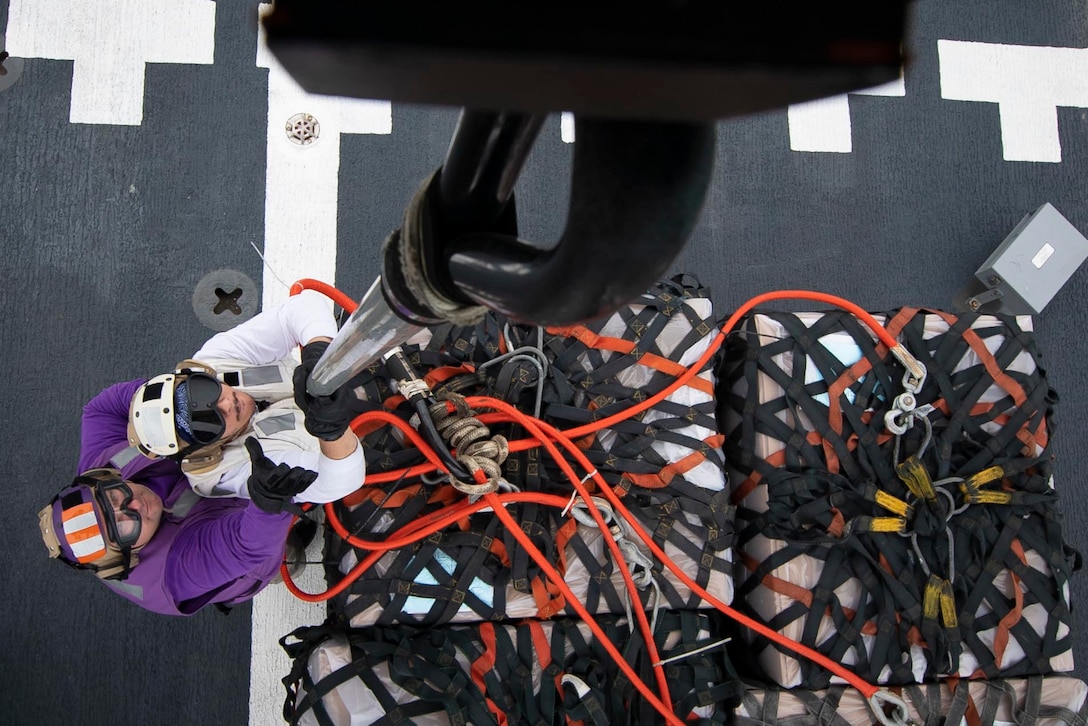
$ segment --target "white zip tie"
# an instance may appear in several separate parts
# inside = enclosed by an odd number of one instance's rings
[[[728,637],[714,643],[703,646],[694,650],[663,659],[653,664],[652,667],[657,667],[712,649],[731,642],[731,638]]]
[[[250,240],[250,244],[258,255],[268,270],[277,281],[286,288],[290,289],[290,285],[286,283],[278,276],[273,268],[267,261],[264,255],[252,240]]]
[[[566,505],[561,511],[561,516],[567,516],[573,508],[578,497],[578,491],[573,491],[569,501]]]
[[[573,508],[578,497],[578,491],[573,491],[570,499],[566,505],[561,511],[561,516],[567,516]],[[598,474],[598,470],[595,469],[587,473],[581,480],[582,485]]]

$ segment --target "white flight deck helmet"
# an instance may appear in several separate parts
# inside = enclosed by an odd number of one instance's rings
[[[152,459],[163,457],[179,460],[185,469],[191,472],[213,466],[222,458],[222,436],[226,425],[216,405],[222,386],[211,367],[189,360],[180,362],[173,373],[159,375],[149,380],[135,391],[130,404],[128,432],[129,443],[134,446],[145,456]]]

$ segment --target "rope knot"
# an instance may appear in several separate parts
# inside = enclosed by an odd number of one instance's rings
[[[488,427],[476,417],[476,412],[469,407],[464,397],[449,391],[439,393],[429,411],[441,436],[454,450],[455,457],[472,473],[474,481],[465,483],[451,477],[451,482],[456,489],[470,495],[482,495],[496,491],[502,476],[501,465],[509,455],[509,445],[506,438],[500,435],[491,435]]]

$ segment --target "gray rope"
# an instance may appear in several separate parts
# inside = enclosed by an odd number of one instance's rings
[[[416,192],[406,210],[398,244],[402,274],[407,285],[436,315],[456,325],[469,326],[478,323],[486,314],[488,308],[478,305],[466,305],[450,300],[438,292],[427,278],[420,250],[424,240],[433,234],[426,208],[429,189],[435,180],[436,170]]]
[[[505,461],[509,453],[508,439],[500,435],[491,435],[488,427],[476,418],[476,412],[469,408],[463,396],[452,392],[442,392],[437,395],[437,402],[430,407],[429,411],[441,436],[454,450],[456,459],[474,475],[481,470],[488,478],[488,483],[463,482],[451,477],[451,482],[456,489],[470,495],[480,495],[496,491],[502,476],[501,464]],[[449,412],[446,402],[454,404],[454,412]]]

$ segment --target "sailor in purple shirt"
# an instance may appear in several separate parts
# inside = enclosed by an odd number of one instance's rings
[[[177,463],[169,459],[149,460],[128,445],[127,432],[129,404],[143,379],[112,385],[84,406],[79,471],[83,472],[39,513],[39,525],[50,555],[76,568],[90,570],[118,594],[155,613],[189,616],[210,603],[229,606],[251,599],[276,575],[282,559],[292,515],[287,510],[293,497],[312,483],[317,473],[298,467],[276,466],[264,456],[256,439],[246,443],[253,463],[249,486],[252,499],[229,498],[207,499],[195,495]]]

